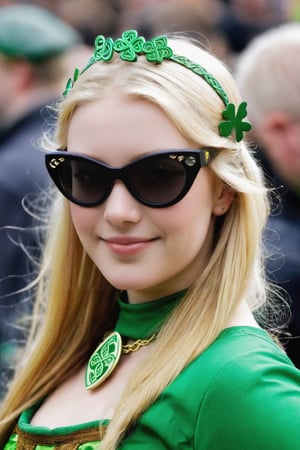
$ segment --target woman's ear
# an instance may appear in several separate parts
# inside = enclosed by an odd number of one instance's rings
[[[235,193],[232,188],[222,183],[217,191],[217,196],[215,202],[213,206],[212,213],[216,216],[220,216],[226,213],[230,208],[233,202],[235,197]]]

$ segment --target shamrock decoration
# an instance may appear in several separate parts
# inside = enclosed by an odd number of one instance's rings
[[[160,37],[154,38],[149,41],[145,42],[143,46],[143,50],[147,61],[155,63],[160,63],[165,59],[169,59],[173,54],[173,52],[171,48],[167,45],[167,41],[166,37],[162,36]]]
[[[219,122],[219,134],[224,137],[229,137],[235,129],[236,141],[240,142],[243,138],[243,132],[251,130],[251,123],[242,120],[247,116],[247,103],[243,101],[235,112],[235,105],[229,102],[227,94],[218,80],[203,67],[201,65],[190,60],[187,57],[174,54],[172,49],[168,45],[168,41],[166,36],[160,36],[147,40],[143,36],[139,36],[136,30],[123,31],[121,38],[114,40],[111,38],[106,38],[102,35],[96,36],[94,53],[86,65],[82,70],[75,69],[73,77],[68,80],[63,96],[65,97],[73,87],[79,76],[91,67],[95,62],[100,61],[107,62],[111,61],[115,53],[119,54],[120,59],[129,62],[136,62],[139,56],[143,55],[149,63],[160,64],[165,60],[169,60],[179,64],[189,70],[202,77],[221,98],[226,108],[222,113],[223,120]]]
[[[235,106],[233,103],[229,103],[226,108],[222,113],[223,118],[227,120],[219,122],[219,131],[221,136],[227,137],[231,134],[234,129],[235,131],[237,143],[243,139],[243,132],[251,130],[251,123],[242,120],[248,115],[246,110],[247,106],[247,102],[242,102],[239,106],[237,111],[235,114]]]
[[[73,88],[74,84],[77,80],[80,74],[80,70],[77,68],[75,68],[73,76],[73,79],[69,78],[69,79],[66,85],[65,89],[63,93],[63,96],[66,97],[71,89]]]
[[[103,60],[104,61],[108,61],[112,59],[113,53],[113,39],[111,38],[105,39],[104,35],[98,35],[95,41],[94,59],[97,61]]]
[[[133,30],[123,32],[122,37],[116,40],[113,47],[116,52],[120,53],[120,59],[127,61],[137,61],[137,56],[143,52],[143,45],[145,41],[145,37],[139,37],[137,31]]]

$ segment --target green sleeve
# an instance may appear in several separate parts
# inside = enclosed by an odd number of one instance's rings
[[[287,362],[278,364],[270,365],[268,355],[261,353],[241,357],[229,362],[219,371],[211,382],[199,411],[196,428],[194,448],[204,450],[300,450],[300,372]]]

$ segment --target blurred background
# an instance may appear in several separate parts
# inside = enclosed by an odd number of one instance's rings
[[[49,9],[78,30],[82,36],[84,43],[88,45],[93,45],[94,39],[98,34],[117,36],[123,31],[129,28],[133,28],[148,36],[173,31],[186,31],[190,33],[202,34],[204,42],[211,46],[212,50],[222,57],[227,58],[242,51],[252,38],[265,30],[287,21],[300,19],[300,0],[84,0],[37,0],[18,2],[6,0],[0,0],[0,7],[15,4],[33,4]]]

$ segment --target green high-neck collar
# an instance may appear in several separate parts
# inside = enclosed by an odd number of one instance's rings
[[[130,304],[120,298],[118,300],[120,311],[118,320],[114,329],[119,332],[122,336],[134,339],[146,339],[158,332],[170,314],[186,293],[186,290],[184,290],[165,297],[145,303]]]

